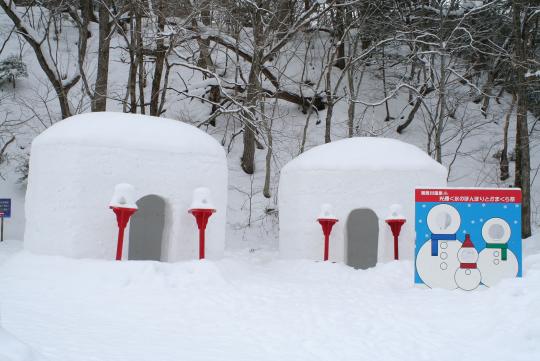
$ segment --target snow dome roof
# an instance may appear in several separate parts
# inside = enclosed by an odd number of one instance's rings
[[[183,153],[213,155],[223,157],[223,149],[214,138],[195,127],[179,121],[163,118],[128,113],[106,112],[97,112],[76,115],[56,123],[34,139],[33,146],[51,145],[55,146],[68,145],[108,147],[120,147],[139,150],[165,151],[175,153]]]
[[[410,171],[431,169],[446,174],[446,168],[434,160],[418,147],[395,139],[374,137],[355,137],[341,140],[314,147],[291,161],[281,171],[314,170],[333,170],[337,171],[359,169],[381,170],[388,169]]]

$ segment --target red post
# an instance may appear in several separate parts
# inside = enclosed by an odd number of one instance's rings
[[[394,241],[394,259],[397,260],[399,259],[398,238],[399,239],[400,232],[403,225],[407,221],[404,219],[387,219],[386,222],[389,225],[393,235]]]
[[[115,207],[111,206],[111,208],[115,214],[117,219],[118,229],[119,227],[117,245],[116,260],[118,261],[122,259],[122,255],[124,236],[124,232],[130,218],[137,210],[136,208]]]
[[[334,225],[334,224],[338,222],[338,220],[333,218],[320,218],[316,220],[321,224],[325,240],[324,241],[324,256],[322,260],[327,261],[329,257],[329,240],[332,229]]]
[[[199,259],[205,259],[205,232],[209,219],[212,214],[217,211],[214,209],[209,209],[198,208],[194,209],[191,209],[187,211],[192,214],[196,220],[199,232]]]

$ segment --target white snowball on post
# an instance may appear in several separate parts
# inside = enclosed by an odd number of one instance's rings
[[[405,219],[405,218],[402,213],[402,210],[403,208],[401,204],[392,204],[390,207],[390,213],[387,219]]]
[[[193,192],[193,197],[190,209],[215,209],[211,199],[211,193],[209,188],[203,187],[198,187]]]
[[[113,196],[109,205],[111,207],[130,208],[134,209],[138,209],[136,204],[135,189],[131,184],[125,183],[120,183],[115,186]]]
[[[320,213],[318,217],[318,219],[337,219],[337,218],[333,213],[333,209],[332,205],[328,203],[325,203],[321,205]]]

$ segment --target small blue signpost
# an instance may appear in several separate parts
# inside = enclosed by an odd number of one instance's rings
[[[0,242],[3,242],[4,236],[3,237],[4,231],[4,218],[10,218],[11,216],[11,199],[9,198],[0,198]]]

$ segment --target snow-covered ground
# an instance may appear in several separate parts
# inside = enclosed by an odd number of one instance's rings
[[[5,361],[44,361],[45,359],[31,348],[27,345],[23,343],[13,336],[7,332],[0,328],[0,360]]]
[[[195,261],[171,264],[139,261],[124,262],[83,260],[33,255],[24,251],[17,252],[18,243],[13,241],[0,244],[0,302],[2,327],[31,346],[50,361],[75,361],[260,360],[403,360],[439,360],[534,361],[540,359],[540,250],[534,246],[540,238],[526,240],[523,279],[506,280],[494,288],[471,292],[423,289],[413,286],[413,263],[408,261],[389,262],[368,270],[355,270],[342,264],[307,261],[281,261],[271,252],[233,253],[219,262]]]

